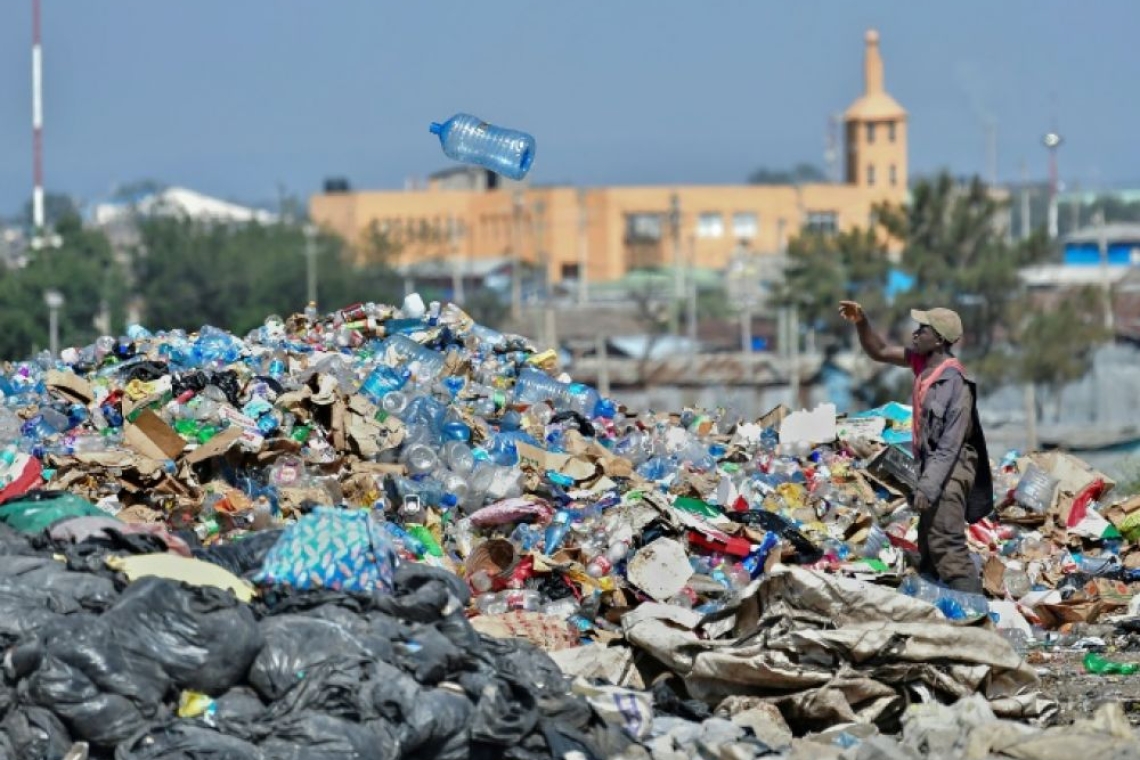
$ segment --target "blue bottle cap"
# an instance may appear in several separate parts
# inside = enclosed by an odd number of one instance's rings
[[[429,131],[433,134],[437,135],[441,134],[442,128],[442,124],[436,122],[432,122],[429,127]]]

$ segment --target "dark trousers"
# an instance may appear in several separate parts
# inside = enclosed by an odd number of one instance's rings
[[[967,498],[973,484],[979,457],[972,446],[966,445],[938,501],[919,517],[918,544],[921,557],[920,571],[936,577],[944,583],[955,587],[969,585],[971,590],[981,591],[980,574],[969,553],[966,535],[966,512]]]

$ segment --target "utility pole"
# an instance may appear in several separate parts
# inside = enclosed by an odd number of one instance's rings
[[[1030,207],[1028,170],[1026,162],[1023,160],[1021,164],[1021,185],[1020,192],[1021,220],[1020,239],[1025,240],[1031,236],[1032,229],[1030,217],[1031,212]]]
[[[798,306],[794,304],[790,307],[788,330],[790,341],[790,392],[792,403],[792,409],[798,411],[801,407],[800,399],[801,393],[801,382],[799,366],[799,323]]]
[[[579,188],[577,193],[578,201],[578,300],[581,305],[589,302],[588,285],[588,217],[587,196],[585,188]]]
[[[670,199],[669,222],[672,245],[673,263],[673,275],[674,283],[672,305],[670,312],[670,332],[675,337],[680,336],[680,309],[685,297],[685,294],[681,261],[682,256],[681,251],[680,233],[681,211],[678,193],[673,192]]]
[[[1105,328],[1111,336],[1115,334],[1112,292],[1109,269],[1108,243],[1104,209],[1098,209],[1096,213],[1096,221],[1098,237],[1098,246],[1100,257],[1101,278]]]
[[[307,302],[314,304],[318,304],[318,288],[316,258],[316,246],[315,242],[316,230],[312,224],[306,224],[303,229],[305,244],[307,287]]]
[[[457,240],[458,236],[457,221],[452,213],[448,218],[449,251],[451,264],[453,297],[455,303],[462,305],[465,301],[464,280],[462,269],[463,260],[459,253]]]
[[[511,259],[511,316],[516,322],[521,319],[521,264],[520,260],[521,234],[521,226],[524,200],[521,190],[515,190],[513,198]]]
[[[689,352],[691,357],[695,357],[698,352],[697,348],[698,340],[698,291],[695,273],[695,236],[691,235],[689,239],[688,276],[688,326]]]
[[[1048,216],[1048,233],[1050,239],[1056,239],[1058,235],[1058,206],[1059,180],[1057,157],[1058,150],[1063,141],[1062,136],[1054,130],[1044,135],[1043,142],[1049,154],[1049,193]]]
[[[541,296],[543,309],[544,331],[544,336],[547,347],[556,348],[557,337],[556,332],[555,316],[550,296],[551,278],[551,265],[549,251],[545,243],[545,202],[540,198],[535,201],[533,209],[534,219],[533,218],[536,254],[542,272],[542,285]]]
[[[43,125],[42,82],[41,0],[33,0],[32,92],[33,160],[34,185],[33,190],[33,234],[34,244],[38,244],[45,227],[45,216],[42,155],[43,149],[42,129]]]

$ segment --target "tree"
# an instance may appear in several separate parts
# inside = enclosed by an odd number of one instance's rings
[[[122,324],[125,295],[123,271],[114,258],[110,244],[101,231],[84,229],[78,215],[65,213],[57,222],[54,229],[61,239],[61,247],[44,249],[32,254],[26,268],[0,271],[0,299],[6,305],[0,317],[0,357],[15,360],[29,357],[34,349],[46,348],[49,344],[47,307],[44,302],[44,291],[57,289],[65,298],[59,314],[60,345],[85,345],[97,338],[96,317],[107,308],[112,325]]]
[[[1055,405],[1055,418],[1060,418],[1061,390],[1068,384],[1080,379],[1086,374],[1096,347],[1111,336],[1104,326],[1104,304],[1096,288],[1086,287],[1064,294],[1058,303],[1047,309],[1033,309],[1026,303],[1025,317],[1018,327],[1016,336],[1018,349],[1015,362],[1011,362],[1015,378],[1021,382],[1043,386],[1049,393]]]
[[[914,307],[946,306],[961,312],[965,330],[964,352],[973,356],[985,356],[1004,332],[1008,333],[1018,314],[1013,313],[1021,287],[1019,269],[1046,259],[1052,253],[1043,233],[1013,245],[1008,242],[1000,221],[1003,205],[977,177],[963,187],[945,173],[932,180],[924,180],[914,185],[910,206],[881,205],[877,210],[878,219],[886,231],[903,245],[901,268],[915,278],[915,288],[900,296],[894,316],[898,320]]]
[[[823,170],[812,164],[805,162],[797,163],[791,170],[776,170],[765,167],[760,168],[751,173],[748,178],[748,184],[765,185],[785,185],[826,182],[827,177]]]
[[[802,322],[811,328],[835,336],[844,335],[847,331],[837,312],[838,302],[842,300],[859,300],[870,313],[881,313],[886,305],[886,295],[890,265],[887,251],[873,230],[856,228],[833,235],[806,232],[789,241],[784,281],[777,292],[776,305],[797,308]]]
[[[52,193],[46,193],[44,199],[44,205],[45,227],[49,229],[56,227],[60,222],[71,217],[78,217],[79,207],[75,199],[66,194]],[[34,222],[33,203],[30,199],[24,204],[22,220],[26,227],[31,228]]]
[[[241,334],[261,323],[268,314],[276,313],[284,315],[298,311],[305,305],[307,282],[304,230],[300,225],[214,225],[176,217],[156,217],[139,220],[141,244],[135,255],[135,269],[149,324],[160,329],[179,327],[192,330],[208,323]],[[382,262],[355,266],[344,242],[335,236],[321,234],[315,241],[318,252],[315,257],[322,308],[329,309],[359,301],[392,302],[402,292],[397,275]]]

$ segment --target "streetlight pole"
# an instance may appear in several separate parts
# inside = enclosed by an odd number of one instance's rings
[[[307,283],[307,302],[314,304],[318,304],[318,288],[316,258],[316,228],[310,224],[304,227],[306,265]]]
[[[1112,336],[1114,332],[1114,313],[1109,265],[1107,234],[1103,209],[1097,209],[1095,222],[1097,226],[1099,256],[1100,260],[1101,280],[1105,328]]]
[[[53,357],[59,356],[59,311],[64,304],[65,300],[63,295],[57,290],[52,289],[44,292],[44,301],[49,310],[49,351]]]
[[[685,296],[681,258],[680,225],[681,219],[680,202],[678,194],[673,192],[670,199],[669,221],[672,243],[674,292],[670,320],[671,333],[675,338],[679,336],[680,330],[680,312]]]

